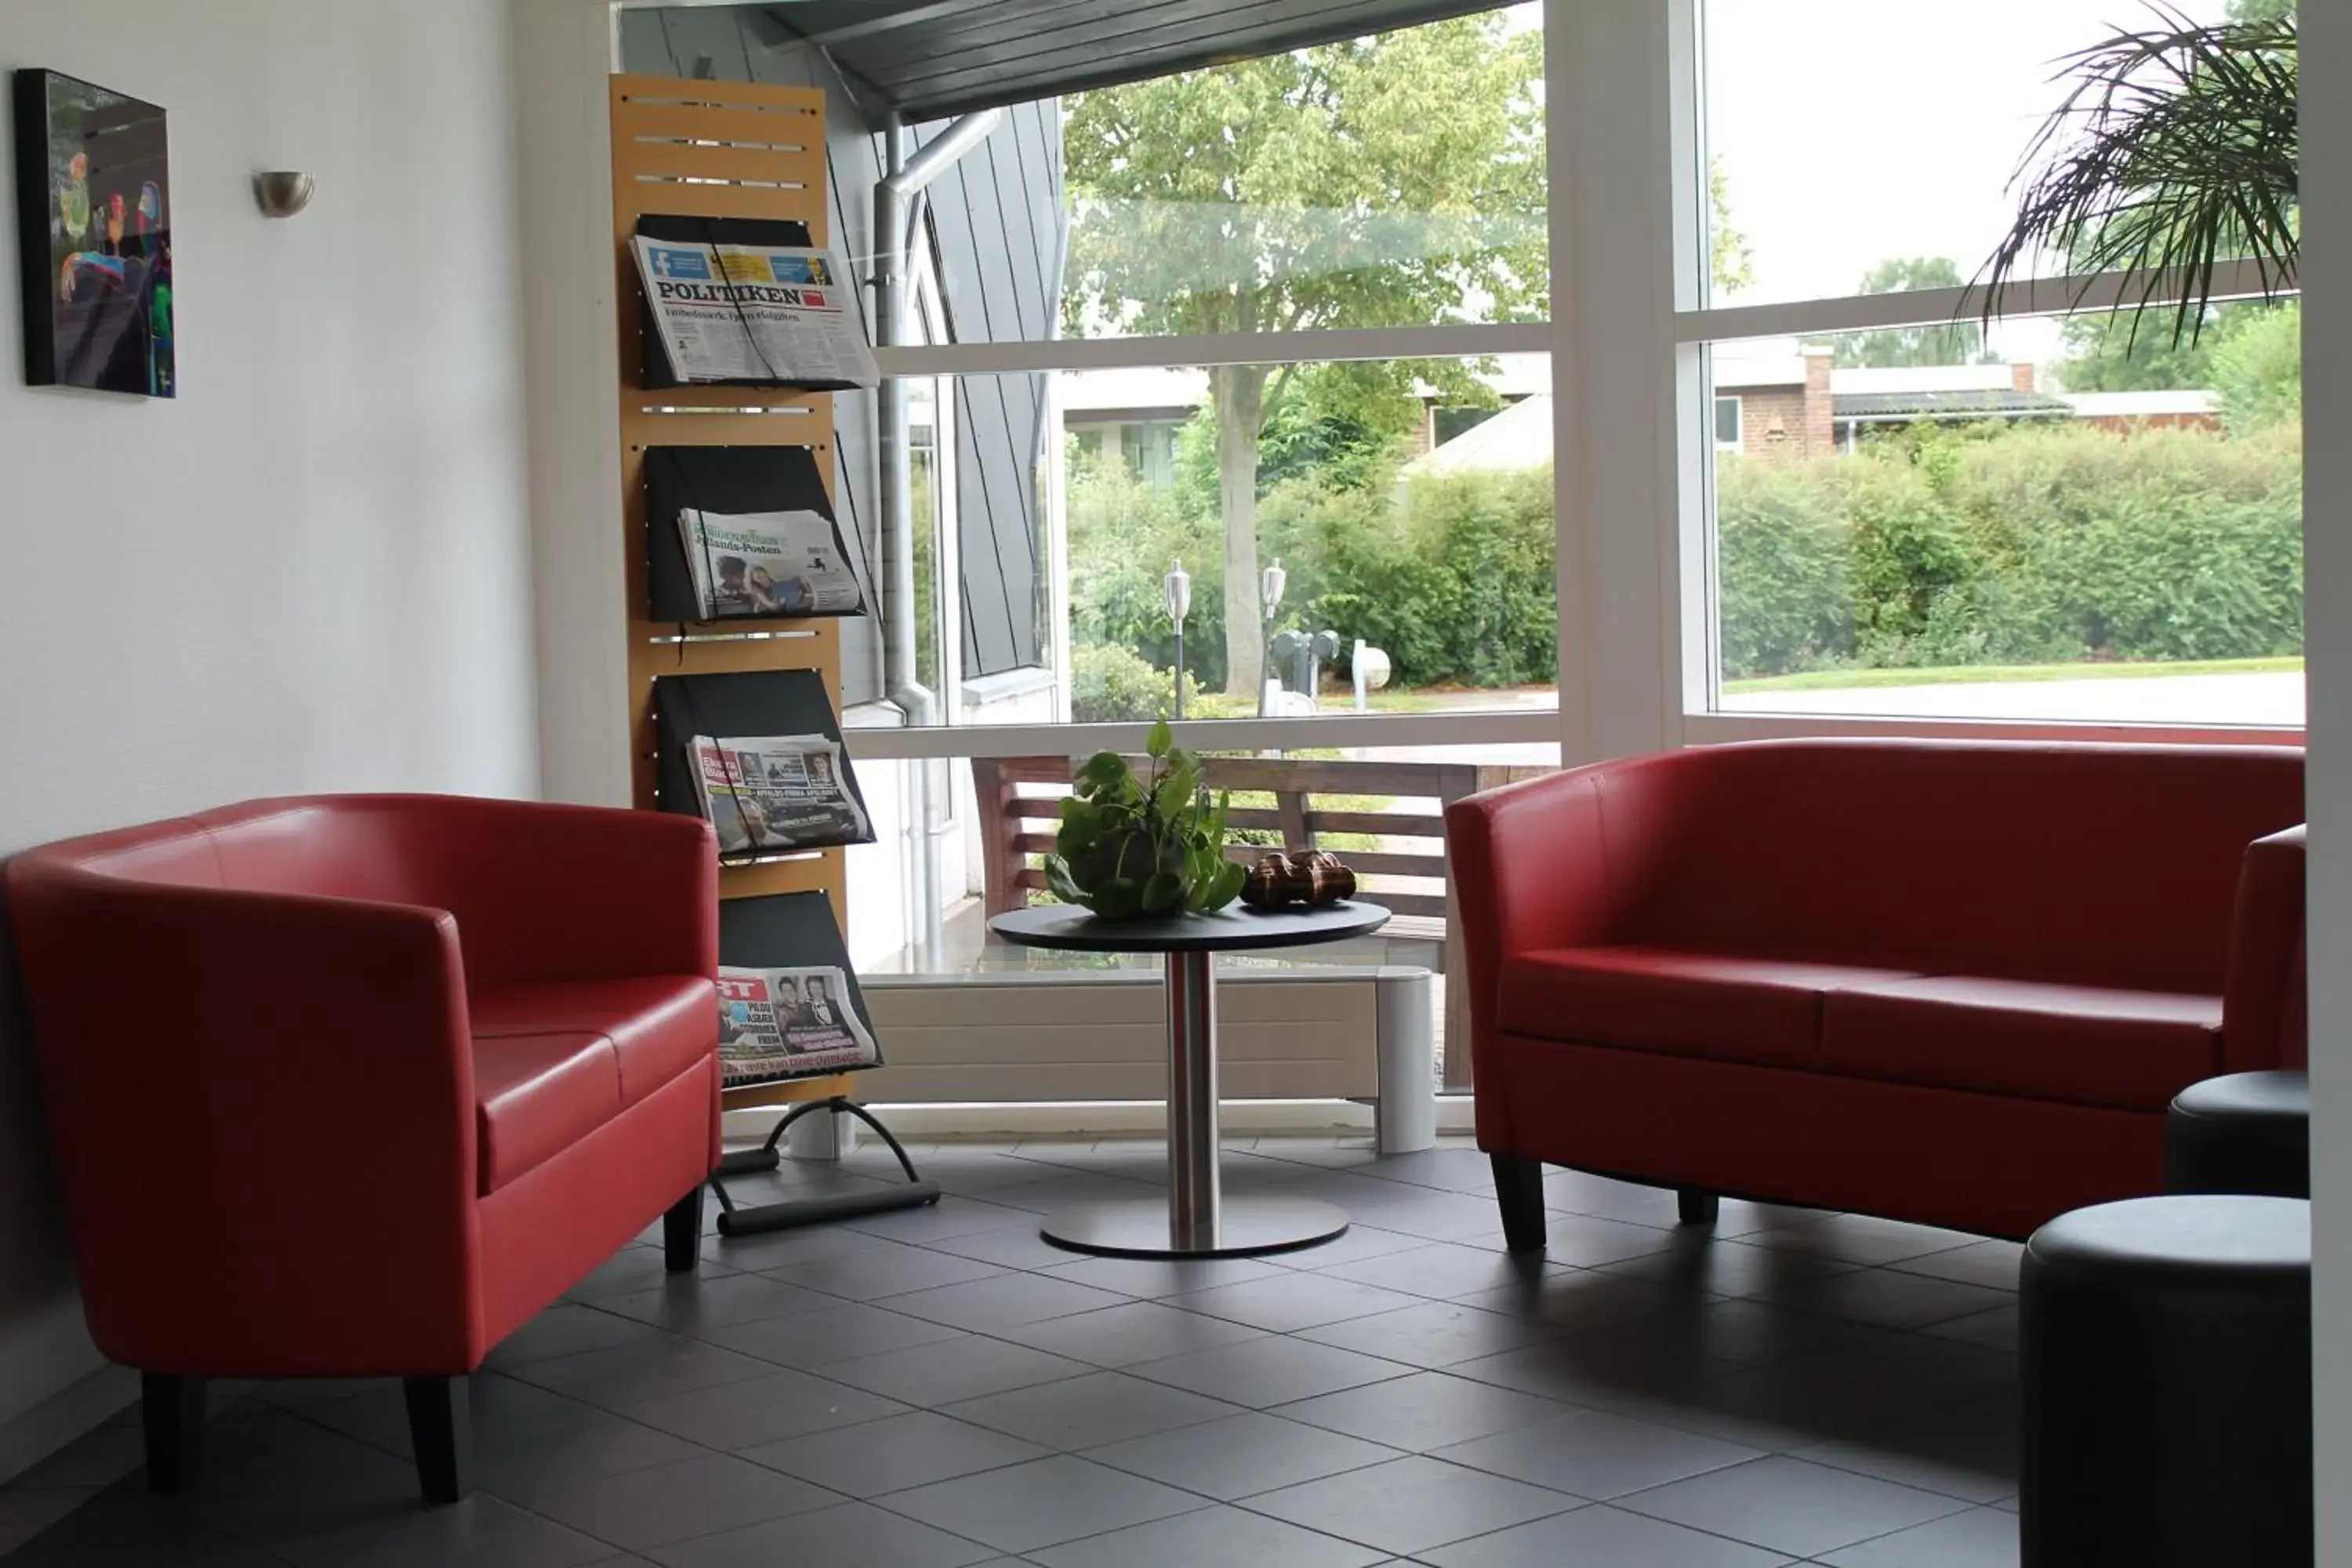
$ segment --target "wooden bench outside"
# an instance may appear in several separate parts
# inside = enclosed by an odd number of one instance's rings
[[[1380,847],[1339,851],[1359,875],[1366,896],[1391,909],[1397,917],[1381,934],[1390,939],[1431,944],[1428,967],[1442,973],[1460,973],[1457,945],[1450,917],[1443,809],[1458,799],[1552,769],[1468,763],[1207,756],[1203,780],[1212,790],[1271,795],[1276,805],[1232,808],[1228,830],[1276,833],[1286,852],[1322,848],[1325,835],[1372,835]],[[1061,802],[1082,759],[1055,756],[972,760],[984,869],[984,902],[990,916],[1022,907],[1047,886],[1041,858],[1053,851]],[[1457,986],[1447,987],[1445,1085],[1456,1089],[1469,1087],[1468,1051],[1450,1047],[1467,1039],[1466,995]],[[1326,808],[1317,800],[1336,795],[1385,797],[1383,808]],[[1226,846],[1229,858],[1251,863],[1275,846],[1237,840]],[[1425,849],[1391,844],[1396,839],[1428,841]]]

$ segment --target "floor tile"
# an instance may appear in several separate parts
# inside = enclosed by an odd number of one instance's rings
[[[509,1485],[502,1495],[535,1513],[624,1549],[635,1551],[766,1521],[840,1503],[842,1495],[778,1470],[727,1455],[709,1455],[682,1462],[600,1478],[549,1479],[523,1486]]]
[[[2015,1514],[1989,1507],[1952,1515],[1833,1552],[1817,1560],[1832,1568],[2017,1568],[2020,1559],[2018,1523]]]
[[[1425,1298],[1446,1299],[1504,1287],[1524,1279],[1537,1279],[1555,1266],[1540,1256],[1494,1251],[1447,1243],[1438,1243],[1400,1252],[1331,1265],[1318,1272]]]
[[[706,1331],[700,1336],[718,1345],[780,1365],[822,1372],[845,1361],[963,1337],[961,1331],[863,1303],[838,1302],[824,1309]]]
[[[566,1300],[593,1301],[607,1297],[623,1295],[657,1287],[669,1278],[660,1248],[625,1247],[563,1294]],[[694,1277],[715,1279],[738,1272],[734,1266],[706,1255]]]
[[[494,1348],[485,1359],[485,1368],[501,1371],[527,1362],[593,1351],[647,1338],[658,1330],[652,1324],[601,1308],[565,1302],[545,1310],[522,1325]]]
[[[274,1552],[296,1568],[575,1568],[612,1557],[612,1545],[492,1497],[478,1494],[453,1506],[415,1508],[347,1530],[277,1545]]]
[[[887,1245],[836,1257],[786,1264],[763,1270],[765,1278],[843,1299],[868,1301],[1004,1275],[995,1265],[893,1241]]]
[[[2019,1321],[2017,1306],[2011,1304],[1945,1321],[1927,1325],[1921,1331],[1935,1338],[1953,1340],[2012,1352],[2019,1349]]]
[[[1244,1507],[1298,1525],[1393,1552],[1420,1555],[1428,1550],[1581,1506],[1579,1500],[1513,1480],[1413,1456],[1247,1499]]]
[[[838,1298],[754,1274],[711,1279],[690,1276],[669,1276],[663,1285],[649,1290],[601,1299],[596,1305],[602,1310],[690,1334],[832,1306]]]
[[[937,1204],[877,1215],[846,1222],[851,1227],[868,1234],[919,1245],[948,1238],[1006,1229],[1034,1230],[1036,1216],[1027,1210],[969,1196],[945,1195]]]
[[[1762,1457],[1757,1450],[1677,1429],[1594,1410],[1573,1410],[1543,1423],[1435,1449],[1431,1457],[1590,1499],[1604,1500]]]
[[[592,1480],[700,1457],[707,1450],[672,1435],[600,1410],[584,1409],[577,1415],[528,1424],[493,1436],[477,1429],[476,1474],[482,1488],[499,1494],[544,1482]]]
[[[1277,1413],[1287,1418],[1409,1451],[1421,1452],[1498,1433],[1535,1426],[1564,1413],[1562,1405],[1549,1399],[1438,1373],[1423,1373],[1280,1406]]]
[[[1053,1277],[1141,1299],[1159,1299],[1278,1275],[1284,1271],[1272,1264],[1247,1258],[1155,1259],[1097,1257],[1066,1261],[1040,1270]]]
[[[1253,1412],[1088,1449],[1085,1458],[1187,1490],[1228,1501],[1401,1458],[1398,1451],[1349,1436]]]
[[[1048,1173],[1026,1183],[1001,1186],[986,1194],[990,1203],[1024,1208],[1041,1217],[1058,1210],[1087,1203],[1152,1199],[1160,1195],[1160,1189],[1149,1184],[1108,1174],[1040,1168]]]
[[[1814,1557],[1961,1510],[1958,1500],[1775,1455],[1622,1499],[1619,1507],[1800,1557]]]
[[[1543,1183],[1545,1205],[1553,1210],[1667,1228],[1678,1225],[1678,1196],[1673,1189],[1639,1184],[1572,1171],[1555,1169],[1548,1171]]]
[[[1607,1507],[1590,1507],[1433,1550],[1421,1559],[1434,1568],[1774,1568],[1790,1561],[1782,1554]]]
[[[1427,1302],[1409,1308],[1302,1331],[1297,1340],[1355,1351],[1425,1368],[1438,1368],[1518,1348],[1553,1337],[1564,1331],[1542,1320],[1517,1318],[1452,1302]]]
[[[1400,1363],[1331,1346],[1310,1343],[1293,1337],[1263,1335],[1246,1342],[1129,1366],[1131,1374],[1255,1409],[1280,1405],[1406,1375],[1413,1369]]]
[[[1737,1298],[1769,1295],[1801,1282],[1862,1267],[1839,1258],[1797,1249],[1765,1247],[1692,1230],[1675,1234],[1667,1248],[1601,1266],[1608,1272],[1670,1284],[1689,1292]]]
[[[1918,1329],[2013,1303],[2013,1292],[1874,1267],[1797,1284],[1769,1298],[1777,1304],[1888,1328]]]
[[[1585,1215],[1555,1213],[1548,1215],[1545,1259],[1553,1264],[1589,1268],[1662,1251],[1675,1245],[1675,1233],[1662,1228]]]
[[[1262,1262],[1294,1270],[1319,1271],[1337,1264],[1429,1246],[1426,1238],[1382,1229],[1365,1224],[1351,1223],[1349,1229],[1338,1237],[1317,1246],[1266,1257]]]
[[[1024,1345],[1101,1366],[1118,1367],[1268,1338],[1263,1331],[1201,1313],[1187,1311],[1150,1301],[1138,1301],[998,1331],[1000,1336]]]
[[[741,1458],[855,1498],[868,1498],[1045,1458],[1050,1451],[1021,1439],[924,1410],[845,1428],[822,1432],[743,1450]]]
[[[629,1405],[617,1414],[715,1450],[735,1450],[901,1413],[907,1406],[871,1393],[793,1371],[776,1371],[765,1376],[683,1393]]]
[[[1218,1507],[1181,1514],[1034,1552],[1029,1560],[1044,1568],[1365,1568],[1385,1560],[1385,1552],[1234,1508]]]
[[[957,1332],[952,1339],[831,1364],[824,1369],[828,1378],[911,1404],[932,1407],[1084,1374],[1098,1370],[1094,1365],[1020,1345]]]
[[[1748,1238],[1756,1245],[1817,1252],[1862,1265],[1875,1265],[1918,1258],[1974,1244],[1982,1238],[1957,1231],[1853,1214],[1824,1214],[1790,1225],[1776,1227]]]
[[[1414,1305],[1418,1298],[1324,1275],[1295,1272],[1171,1298],[1169,1304],[1276,1332],[1288,1332]]]
[[[2023,1247],[2021,1243],[1990,1239],[1887,1265],[1893,1269],[2012,1292],[2017,1289]]]
[[[1036,1550],[1210,1506],[1203,1499],[1080,1459],[1061,1456],[889,1495],[881,1505],[905,1516],[1004,1552],[1026,1554]]]
[[[742,1381],[771,1370],[768,1363],[693,1339],[667,1334],[583,1353],[530,1363],[515,1369],[512,1375],[525,1382],[609,1410],[658,1396]]]
[[[4,1555],[32,1541],[95,1498],[101,1489],[97,1486],[26,1486],[13,1483],[0,1492],[0,1555]]]
[[[1063,1451],[1093,1447],[1131,1437],[1214,1420],[1237,1413],[1232,1405],[1118,1373],[1098,1372],[1084,1376],[968,1400],[946,1407],[944,1414]]]
[[[933,1250],[1011,1268],[1045,1269],[1071,1262],[1077,1255],[1044,1239],[1033,1225],[1027,1227],[993,1229],[946,1238],[925,1244]]]
[[[698,1538],[672,1546],[655,1549],[646,1555],[667,1568],[961,1568],[996,1558],[996,1550],[859,1501],[738,1530]]]
[[[705,1263],[716,1262],[735,1271],[761,1271],[794,1264],[887,1250],[904,1244],[840,1226],[819,1226],[796,1227],[732,1237],[707,1236],[700,1246]]]
[[[1828,1441],[1795,1450],[1794,1457],[1983,1504],[1993,1504],[2015,1492],[2019,1468],[2020,1418],[2017,1399],[2007,1397],[1895,1413],[1865,1426],[1854,1438]]]
[[[1014,1273],[890,1298],[890,1310],[973,1331],[984,1332],[1123,1304],[1130,1298],[1035,1274]]]

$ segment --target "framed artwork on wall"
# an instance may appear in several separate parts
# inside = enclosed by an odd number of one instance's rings
[[[161,397],[177,395],[166,111],[158,107],[54,71],[20,68],[14,75],[18,221],[23,275],[26,378],[34,385],[61,385]]]

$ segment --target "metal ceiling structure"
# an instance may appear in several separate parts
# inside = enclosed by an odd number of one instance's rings
[[[1499,8],[1499,0],[797,0],[766,7],[765,16],[799,43],[823,48],[863,89],[877,93],[908,122],[921,122],[1087,89],[1105,87]]]

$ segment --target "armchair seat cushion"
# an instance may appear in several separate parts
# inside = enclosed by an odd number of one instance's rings
[[[572,1030],[477,1038],[474,1048],[480,1194],[487,1197],[554,1155],[582,1141],[618,1115],[622,1109],[619,1068],[612,1041],[601,1035]]]
[[[711,980],[696,976],[657,976],[496,985],[476,990],[467,1000],[478,1058],[483,1042],[506,1037],[566,1033],[601,1037],[610,1044],[617,1071],[618,1108],[636,1105],[680,1074],[709,1059],[716,1002]]]
[[[1504,1033],[1731,1061],[1802,1068],[1819,1068],[1824,996],[1838,988],[1904,980],[1906,972],[1830,961],[1651,946],[1621,945],[1537,951],[1505,959],[1500,974],[1498,1024]]]
[[[1848,985],[1827,997],[1822,1035],[1822,1064],[1828,1070],[1864,1078],[2054,1101],[2161,1112],[2182,1088],[2222,1070],[2221,996],[1966,975],[1937,975]]]

